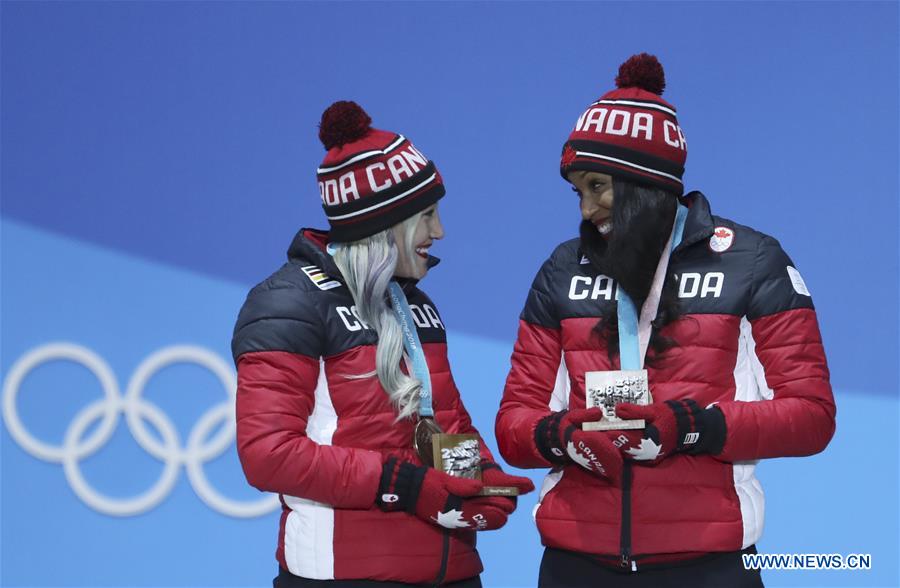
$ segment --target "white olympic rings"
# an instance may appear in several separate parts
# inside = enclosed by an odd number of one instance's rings
[[[183,345],[166,347],[147,357],[136,369],[122,398],[114,373],[106,361],[89,349],[72,343],[50,343],[31,350],[16,361],[9,370],[3,389],[3,417],[10,435],[25,451],[42,460],[62,464],[69,483],[76,495],[89,506],[102,513],[114,516],[134,516],[155,508],[168,496],[177,481],[180,466],[184,464],[190,484],[200,499],[213,509],[225,515],[242,518],[257,517],[273,511],[280,505],[277,495],[268,495],[254,502],[241,502],[226,497],[213,488],[205,474],[203,464],[219,456],[235,441],[234,405],[236,390],[234,371],[217,355],[202,347]],[[54,446],[37,439],[26,429],[19,416],[16,402],[21,384],[30,371],[43,363],[60,360],[75,362],[89,369],[100,382],[105,397],[79,410],[66,431],[62,445]],[[149,490],[133,498],[119,499],[108,497],[95,490],[82,475],[78,462],[94,453],[111,438],[118,424],[120,412],[125,415],[127,425],[136,442],[149,454],[165,464],[161,476]],[[183,448],[176,428],[168,416],[156,406],[142,397],[145,386],[155,373],[169,364],[192,363],[208,370],[216,376],[226,391],[227,398],[204,413],[193,427]],[[161,435],[162,443],[149,433],[143,420],[149,421]],[[84,434],[98,418],[101,422],[86,440]],[[221,429],[212,439],[206,440],[218,425]]]

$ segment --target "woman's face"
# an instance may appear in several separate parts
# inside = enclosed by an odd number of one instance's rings
[[[424,277],[428,270],[427,263],[428,251],[434,240],[442,239],[445,235],[440,219],[436,203],[422,213],[415,227],[412,242],[412,251],[407,251],[403,222],[391,228],[398,250],[398,258],[394,276],[419,279]]]
[[[613,181],[610,175],[597,172],[579,170],[570,172],[567,176],[568,181],[572,184],[574,191],[579,195],[581,214],[583,219],[590,222],[596,226],[598,231],[604,236],[610,233],[612,229]]]

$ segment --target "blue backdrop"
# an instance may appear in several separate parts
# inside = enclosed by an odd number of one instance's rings
[[[229,417],[234,375],[228,347],[232,323],[248,289],[279,265],[297,227],[325,225],[313,172],[325,154],[315,135],[320,113],[334,99],[358,100],[379,127],[406,133],[440,168],[449,192],[440,207],[448,236],[432,250],[445,261],[423,283],[448,324],[454,373],[476,423],[494,447],[493,426],[520,309],[534,272],[557,243],[577,234],[577,202],[556,172],[561,145],[584,106],[611,87],[618,63],[640,50],[658,55],[667,72],[666,98],[676,106],[690,146],[685,186],[706,192],[715,213],[775,235],[793,257],[815,299],[838,403],[838,433],[826,452],[812,458],[769,460],[757,470],[767,492],[767,522],[760,552],[872,553],[872,571],[766,572],[766,583],[781,586],[897,586],[898,576],[898,131],[898,4],[894,2],[704,3],[5,3],[0,4],[0,145],[3,423],[0,479],[0,583],[4,586],[265,586],[273,574],[277,523],[271,499],[246,486],[237,463]],[[529,495],[507,528],[480,536],[487,586],[533,586],[541,549],[529,514],[536,497]]]

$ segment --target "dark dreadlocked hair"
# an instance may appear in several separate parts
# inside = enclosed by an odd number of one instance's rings
[[[615,280],[633,300],[637,309],[641,308],[649,292],[662,251],[667,242],[674,220],[678,200],[676,195],[663,189],[635,183],[613,177],[614,198],[611,214],[613,230],[608,239],[604,238],[590,221],[582,221],[580,228],[580,243],[582,252],[596,269]],[[649,345],[656,358],[678,343],[659,334],[662,328],[679,318],[681,314],[677,296],[677,284],[673,274],[667,273],[662,292],[657,317],[652,323],[652,331]],[[604,311],[593,331],[606,341],[610,360],[618,353],[618,324],[615,306]],[[648,352],[647,363],[652,365],[654,359]]]

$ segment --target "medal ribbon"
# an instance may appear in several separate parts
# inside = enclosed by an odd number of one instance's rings
[[[394,313],[398,320],[404,335],[404,347],[410,363],[411,374],[421,382],[419,417],[433,418],[432,393],[430,374],[422,347],[416,330],[413,323],[407,298],[399,284],[395,281],[391,281],[389,285],[389,293]]]
[[[622,288],[617,288],[617,312],[619,336],[620,370],[639,370],[643,368],[652,328],[651,323],[656,318],[662,290],[671,254],[681,241],[688,209],[679,203],[672,231],[660,258],[649,293],[642,307],[639,321],[634,302]]]

